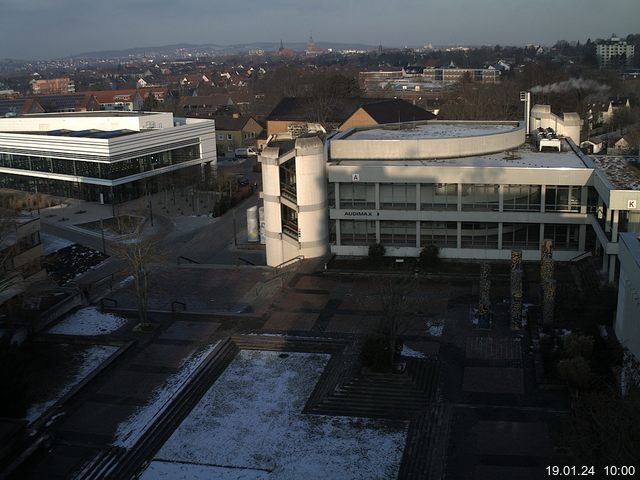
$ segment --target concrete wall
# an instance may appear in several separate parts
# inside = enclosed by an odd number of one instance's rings
[[[617,313],[614,328],[617,338],[635,356],[636,360],[640,360],[640,243],[636,234],[626,233],[620,236],[621,240],[618,257],[620,261],[621,268],[619,282],[619,291]]]
[[[344,131],[350,128],[361,126],[377,125],[377,123],[363,108],[359,108],[337,129],[340,131]]]
[[[570,138],[576,144],[580,144],[580,132],[582,121],[577,113],[565,113],[562,118],[552,113],[550,105],[534,105],[530,114],[530,131],[532,132],[538,128],[551,128],[559,135]]]
[[[364,139],[360,140],[347,138],[333,139],[331,143],[331,160],[346,159],[393,159],[398,160],[436,158],[452,158],[486,154],[500,152],[517,148],[525,142],[525,126],[519,126],[508,132],[477,136],[466,137],[378,140]]]

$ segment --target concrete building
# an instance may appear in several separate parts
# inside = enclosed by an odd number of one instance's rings
[[[615,281],[619,232],[640,229],[640,176],[628,165],[600,162],[583,154],[572,139],[579,131],[579,118],[569,115],[554,118],[548,109],[533,107],[528,121],[532,134],[551,121],[559,128],[556,137],[561,151],[542,151],[527,141],[525,122],[466,122],[434,121],[353,128],[328,138],[322,156],[319,137],[293,139],[284,135],[273,136],[262,153],[265,217],[267,236],[267,263],[273,266],[299,255],[318,256],[329,250],[338,255],[366,256],[370,244],[383,243],[388,256],[418,256],[421,248],[430,243],[438,244],[442,258],[508,260],[513,249],[522,250],[524,260],[539,260],[542,240],[551,239],[554,246],[554,258],[565,262],[589,251],[600,256],[603,270],[608,272],[610,281]]]
[[[2,304],[24,291],[31,283],[46,278],[46,273],[41,264],[40,260],[43,252],[40,237],[40,217],[35,218],[18,216],[14,218],[3,217],[0,229],[0,279],[3,287],[0,291],[0,318],[2,314]]]
[[[603,68],[614,66],[622,67],[631,65],[635,53],[635,49],[634,45],[630,44],[613,34],[611,38],[607,40],[596,43],[596,54],[598,59],[599,65]]]
[[[62,78],[44,79],[35,79],[30,82],[31,91],[35,95],[50,95],[74,93],[75,91],[75,86],[74,81],[67,77]]]
[[[640,360],[640,238],[637,233],[621,233],[619,242],[620,274],[618,285],[618,305],[614,327],[617,338],[633,355],[636,359]]]
[[[205,165],[216,166],[215,122],[209,120],[176,118],[170,113],[96,111],[96,112],[27,115],[0,119],[0,187],[9,188],[102,202],[117,202],[132,199],[177,183],[181,174],[197,180]]]

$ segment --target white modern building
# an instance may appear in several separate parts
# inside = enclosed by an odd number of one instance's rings
[[[210,120],[175,118],[171,113],[157,112],[95,112],[40,114],[25,115],[0,119],[0,187],[9,188],[102,202],[118,202],[139,197],[147,192],[155,192],[176,182],[179,177],[199,178],[205,163],[215,167],[216,159],[215,124]]]
[[[579,140],[579,120],[570,115],[562,118],[555,138],[561,148],[539,148],[533,139],[539,128],[549,128],[545,121],[555,121],[546,109],[533,107],[529,120],[531,141],[526,141],[526,126],[521,122],[467,122],[431,121],[351,129],[337,134],[323,142],[318,136],[294,139],[280,135],[271,138],[262,154],[267,253],[267,264],[275,266],[296,256],[317,257],[330,251],[338,255],[366,256],[370,244],[383,243],[389,256],[418,256],[421,248],[430,243],[439,245],[442,258],[477,259],[509,259],[512,249],[522,250],[524,260],[540,260],[540,245],[545,238],[553,241],[555,260],[566,261],[590,251],[601,256],[603,270],[608,271],[611,282],[615,279],[619,231],[640,231],[640,177],[630,165],[610,165],[584,155],[572,139]]]

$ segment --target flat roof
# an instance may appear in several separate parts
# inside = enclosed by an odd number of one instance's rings
[[[588,168],[580,158],[573,151],[551,152],[544,151],[540,152],[530,145],[526,144],[514,151],[464,157],[452,158],[422,159],[409,160],[371,159],[363,160],[337,159],[329,163],[333,165],[356,166],[439,166],[447,167],[455,166],[464,167],[508,167],[531,168],[564,168],[579,169]]]
[[[20,115],[12,118],[40,118],[63,117],[82,117],[80,116],[89,117],[138,117],[156,115],[165,113],[167,112],[152,112],[130,111],[118,111],[102,110],[100,111],[72,112],[41,113]]]
[[[414,124],[391,125],[367,129],[357,129],[349,134],[338,139],[357,140],[389,140],[451,138],[482,136],[512,131],[520,128],[518,122],[501,122],[497,123],[487,122],[449,122],[436,121],[424,123]]]
[[[630,190],[640,190],[640,163],[637,156],[633,157],[617,156],[604,156],[590,155],[598,169],[602,171],[613,185],[615,189]]]
[[[64,129],[56,129],[58,130],[30,132],[11,132],[16,133],[34,135],[60,136],[69,137],[80,137],[84,138],[107,139],[129,135],[141,132],[127,129],[108,130],[92,129],[81,130],[77,131]]]

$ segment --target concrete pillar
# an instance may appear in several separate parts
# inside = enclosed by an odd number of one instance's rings
[[[617,255],[609,255],[609,261],[608,282],[612,285],[615,281],[616,265]]]
[[[415,223],[416,235],[416,242],[415,246],[418,248],[422,247],[421,246],[420,233],[420,221],[416,221]]]
[[[380,221],[378,220],[375,221],[376,227],[376,243],[381,243],[381,238]]]
[[[581,187],[580,204],[580,213],[585,214],[587,213],[588,193],[588,187],[584,186]]]
[[[416,209],[418,212],[421,208],[421,191],[420,184],[416,184]]]
[[[457,247],[458,249],[462,248],[461,242],[462,244],[461,236],[462,238],[461,229],[461,223],[463,222],[457,222]]]
[[[498,250],[502,250],[502,245],[503,227],[503,223],[501,222],[499,223],[498,224]]]
[[[543,213],[545,212],[546,196],[546,185],[541,185],[541,195],[540,199],[541,205],[540,211]]]
[[[539,250],[543,243],[543,242],[545,238],[545,231],[544,224],[540,224],[539,246]]]
[[[336,209],[340,209],[341,208],[340,201],[340,187],[341,183],[339,182],[335,182],[334,195],[335,193],[335,203]]]
[[[587,226],[585,225],[580,225],[579,228],[579,245],[578,247],[580,251],[585,251],[586,245],[586,230]]]
[[[602,262],[601,272],[603,273],[607,273],[608,269],[609,261],[608,259],[609,255],[605,253],[603,253]],[[604,245],[603,248],[603,252],[607,251],[606,250],[606,248]]]
[[[457,211],[462,211],[462,185],[463,184],[459,183],[457,185]],[[460,248],[460,246],[457,247]]]
[[[503,212],[504,210],[504,186],[505,185],[501,184],[499,186],[499,212]]]
[[[335,220],[336,224],[336,245],[339,246],[341,245],[341,220]]]
[[[618,233],[619,217],[620,211],[618,210],[612,210],[612,216],[611,241],[613,242],[617,242],[618,240]]]
[[[266,146],[261,153],[260,158],[262,166],[262,177],[266,246],[266,255],[267,265],[272,266],[276,266],[283,263],[282,226],[280,196],[280,184],[278,159],[279,155],[279,148]]]
[[[375,206],[376,210],[380,210],[380,185],[381,184],[377,183],[375,185]]]
[[[608,210],[607,208],[606,216],[605,231],[606,233],[610,233],[611,231],[612,217],[612,213],[613,211],[609,208]]]

